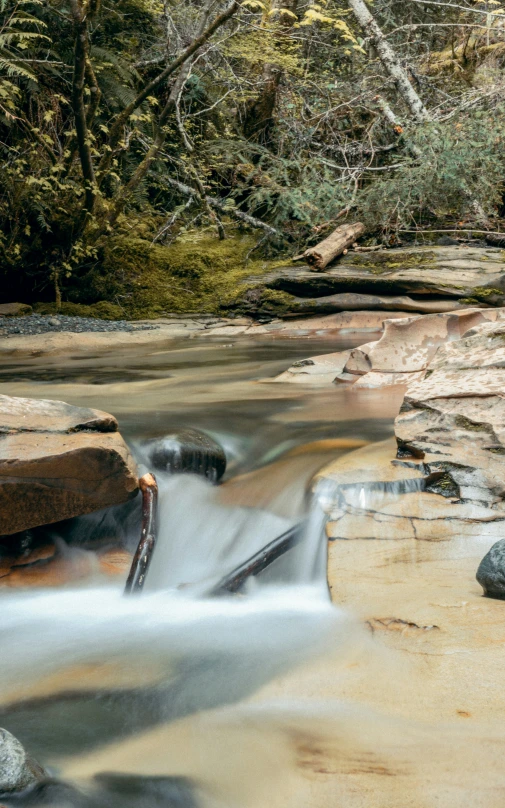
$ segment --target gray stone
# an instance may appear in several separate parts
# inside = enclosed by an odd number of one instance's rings
[[[22,790],[44,778],[45,773],[38,763],[29,757],[21,743],[6,729],[0,728],[0,793],[10,793]]]
[[[484,596],[499,599],[505,599],[505,539],[501,539],[494,544],[486,555],[482,560],[477,571],[476,577],[484,592]]]

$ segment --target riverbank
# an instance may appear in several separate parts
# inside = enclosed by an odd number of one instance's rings
[[[355,332],[367,338],[381,333],[384,319],[400,319],[410,316],[404,312],[366,311],[351,311],[322,316],[316,316],[291,320],[273,319],[266,323],[259,323],[250,317],[224,318],[207,315],[182,317],[176,316],[149,321],[134,321],[128,324],[130,329],[74,331],[66,330],[64,323],[43,334],[17,333],[0,336],[0,357],[17,356],[38,356],[109,351],[140,346],[162,347],[180,339],[203,338],[208,341],[240,337],[277,339],[343,337]]]

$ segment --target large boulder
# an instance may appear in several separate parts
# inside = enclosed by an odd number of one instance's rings
[[[113,416],[97,410],[71,406],[63,402],[25,399],[0,396],[0,535],[8,535],[33,527],[58,521],[83,514],[126,501],[136,494],[137,488],[136,468],[127,446],[118,431],[117,422]]]

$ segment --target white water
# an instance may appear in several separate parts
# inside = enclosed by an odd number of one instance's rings
[[[266,684],[307,661],[347,646],[354,622],[331,604],[326,590],[324,518],[317,501],[313,505],[302,545],[275,562],[276,570],[247,585],[244,595],[209,599],[201,593],[289,527],[292,522],[261,509],[223,506],[218,501],[219,490],[205,481],[187,475],[171,477],[162,475],[160,482],[160,527],[158,543],[147,579],[146,591],[140,596],[124,597],[120,588],[105,586],[5,594],[2,598],[0,688],[4,709],[0,723],[22,739],[33,753],[59,768],[61,760],[113,744],[179,718],[245,700]]]

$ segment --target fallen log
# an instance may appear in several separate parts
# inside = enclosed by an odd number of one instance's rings
[[[294,260],[305,260],[313,271],[321,271],[332,261],[347,250],[364,233],[365,227],[361,222],[343,225],[337,228],[325,239],[317,245],[306,250],[300,256],[295,256]]]
[[[149,473],[139,479],[139,487],[142,493],[142,521],[141,536],[130,570],[124,591],[125,595],[133,594],[141,592],[144,586],[146,575],[151,562],[157,536],[157,516],[158,488],[155,476]]]
[[[247,579],[257,575],[269,566],[278,558],[301,541],[304,534],[305,522],[300,522],[279,536],[223,578],[210,592],[209,596],[216,596],[239,591]]]

